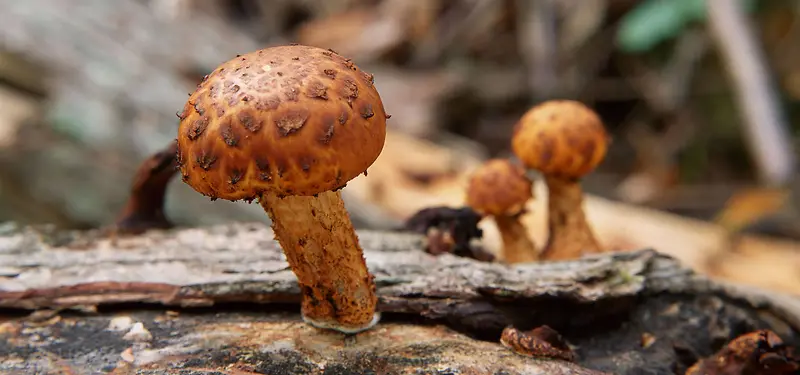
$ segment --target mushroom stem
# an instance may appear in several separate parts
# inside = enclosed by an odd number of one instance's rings
[[[298,279],[302,295],[302,313],[304,321],[318,328],[331,329],[347,333],[356,333],[370,328],[378,322],[380,315],[376,311],[377,300],[373,278],[369,272],[355,231],[339,191],[333,192],[328,191],[315,196],[293,196],[279,197],[271,192],[261,195],[260,203],[272,220],[272,227],[276,238],[284,250],[288,263]]]
[[[495,216],[494,218],[502,239],[503,246],[502,251],[503,259],[508,263],[532,262],[538,260],[539,255],[525,227],[519,220],[519,215],[515,216]]]
[[[579,180],[549,176],[545,176],[545,181],[548,188],[548,220],[549,236],[546,247],[542,253],[542,259],[556,260],[573,259],[580,258],[583,254],[601,252],[602,250],[594,235],[586,219],[583,209],[583,193]]]

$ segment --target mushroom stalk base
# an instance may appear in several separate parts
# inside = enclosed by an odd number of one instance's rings
[[[496,216],[494,218],[501,236],[503,244],[502,253],[503,259],[508,263],[513,263],[530,262],[538,260],[539,256],[538,252],[525,227],[520,221],[518,216]]]
[[[315,327],[349,333],[356,333],[373,327],[379,321],[379,315],[376,311],[377,300],[373,277],[368,271],[361,247],[339,192],[323,192],[317,196],[289,196],[281,198],[272,194],[264,194],[259,201],[272,220],[272,228],[300,285],[302,296],[302,313],[304,321]]]
[[[597,241],[593,232],[586,219],[583,209],[583,192],[578,180],[546,176],[545,180],[548,187],[548,220],[549,236],[547,244],[542,254],[542,259],[555,260],[578,259],[584,254],[601,252],[602,248]]]

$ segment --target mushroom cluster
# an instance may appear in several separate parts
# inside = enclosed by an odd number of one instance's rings
[[[524,225],[520,222],[519,218],[525,211],[525,206],[528,201],[533,198],[532,181],[526,176],[523,168],[505,159],[493,159],[488,161],[472,173],[469,180],[466,195],[466,203],[474,210],[484,216],[491,216],[494,220],[500,233],[503,244],[502,253],[502,258],[508,263],[528,262],[537,260],[539,254]]]
[[[563,260],[580,258],[584,254],[602,252],[603,248],[596,239],[583,210],[583,193],[580,183],[581,178],[594,170],[605,157],[610,139],[600,118],[594,111],[582,103],[571,100],[550,100],[532,107],[515,124],[511,142],[512,151],[525,168],[515,166],[510,160],[494,159],[488,161],[471,174],[467,189],[466,204],[484,216],[492,216],[495,220],[503,242],[502,255],[508,263],[527,262],[538,260]],[[536,170],[543,176],[548,189],[548,239],[542,251],[538,252],[520,219],[527,201],[533,197],[532,182],[525,174],[524,168]]]
[[[537,170],[543,175],[548,189],[548,227],[549,237],[542,254],[542,258],[550,260],[580,258],[583,254],[603,251],[586,219],[583,209],[583,194],[579,179],[593,171],[606,155],[609,139],[600,117],[592,110],[580,102],[569,100],[551,100],[535,106],[523,115],[515,126],[512,141],[512,150],[527,168]]]
[[[373,276],[368,272],[362,249],[339,191],[350,180],[367,171],[382,151],[386,134],[386,113],[372,76],[333,51],[302,45],[287,45],[267,48],[242,55],[223,63],[203,79],[189,98],[180,114],[177,159],[182,179],[196,191],[213,199],[258,201],[271,218],[273,230],[299,283],[302,294],[302,316],[306,322],[316,327],[354,333],[368,329],[377,323],[379,316]]]
[[[273,231],[301,288],[303,321],[315,326],[353,334],[373,327],[380,319],[373,276],[369,273],[359,241],[339,191],[352,179],[368,170],[384,148],[387,115],[371,74],[364,72],[351,61],[330,50],[299,45],[264,48],[224,62],[199,83],[179,114],[176,159],[183,181],[198,192],[213,199],[258,201],[271,219]],[[525,211],[526,202],[533,198],[532,182],[525,174],[525,168],[504,159],[493,159],[472,174],[467,192],[467,203],[481,215],[494,217],[504,242],[503,258],[510,263],[550,259],[567,259],[602,250],[584,216],[579,178],[592,171],[605,156],[608,138],[600,118],[589,108],[572,100],[548,101],[529,110],[515,127],[511,148],[524,167],[542,172],[548,187],[549,238],[541,255],[519,218]]]

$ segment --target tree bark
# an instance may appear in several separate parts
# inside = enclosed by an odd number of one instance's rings
[[[425,238],[414,233],[358,231],[369,270],[374,274],[383,320],[372,331],[352,336],[312,329],[300,322],[298,285],[269,227],[263,224],[233,224],[220,226],[152,231],[139,235],[111,237],[101,232],[68,232],[10,225],[0,228],[0,306],[10,313],[35,312],[0,324],[0,372],[31,374],[50,368],[67,368],[76,375],[116,369],[116,373],[162,374],[209,371],[227,374],[260,373],[304,374],[423,373],[525,374],[674,373],[713,353],[736,336],[760,328],[772,329],[792,346],[800,343],[800,302],[797,298],[709,280],[686,269],[673,259],[652,250],[597,255],[573,261],[508,265],[478,261],[447,254],[436,256],[423,252]],[[498,343],[503,327],[512,326],[526,330],[545,324],[560,332],[576,352],[577,362],[537,358],[514,353]],[[122,314],[141,324],[150,334],[106,330]],[[643,346],[644,334],[656,340]]]

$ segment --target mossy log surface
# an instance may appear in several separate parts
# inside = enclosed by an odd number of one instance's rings
[[[772,329],[791,345],[800,344],[800,299],[714,281],[691,272],[673,259],[652,250],[598,255],[574,261],[508,265],[483,262],[446,254],[434,256],[424,252],[425,238],[410,233],[359,231],[369,268],[375,274],[383,320],[376,329],[354,336],[315,330],[299,320],[299,288],[270,229],[262,224],[241,224],[153,231],[139,235],[120,237],[97,232],[70,232],[9,225],[0,229],[0,307],[4,311],[0,326],[0,373],[143,374],[664,374],[680,373],[701,357],[708,356],[736,336],[760,328]],[[545,324],[559,331],[576,352],[576,363],[517,354],[499,344],[500,331],[508,325],[527,330]]]

